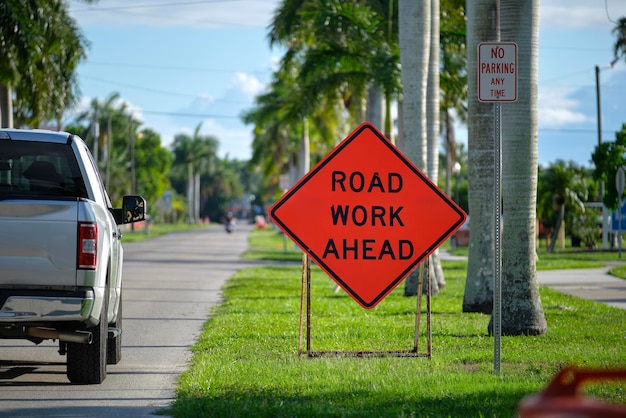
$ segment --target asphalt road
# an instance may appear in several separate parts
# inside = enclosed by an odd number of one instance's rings
[[[71,385],[65,375],[65,357],[57,354],[58,344],[47,341],[38,346],[18,340],[0,340],[0,417],[149,417],[170,404],[174,397],[175,384],[180,373],[186,369],[190,355],[189,348],[197,339],[212,307],[221,301],[221,287],[237,270],[253,264],[240,260],[239,256],[247,247],[247,233],[252,227],[240,224],[234,233],[228,234],[219,226],[192,232],[172,234],[142,242],[125,244],[123,311],[123,360],[117,365],[109,366],[106,380],[100,385]]]

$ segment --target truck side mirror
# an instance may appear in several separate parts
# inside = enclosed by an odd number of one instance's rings
[[[122,209],[122,223],[126,224],[145,220],[146,208],[146,202],[144,198],[140,196],[136,195],[129,195],[123,196]]]

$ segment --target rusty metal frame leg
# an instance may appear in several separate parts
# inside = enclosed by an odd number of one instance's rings
[[[306,281],[306,323],[307,321],[306,330],[306,340],[307,356],[310,357],[311,355],[311,270],[310,259],[307,255],[305,259]]]
[[[414,346],[414,352],[416,353],[420,352],[418,348],[420,331],[421,315],[422,288],[423,282],[424,262],[419,265],[418,280],[417,290],[416,305],[416,318],[415,323]]]
[[[302,348],[303,342],[303,331],[304,315],[305,303],[306,281],[307,283],[306,274],[306,268],[308,256],[303,252],[302,264],[301,287],[300,315],[299,320],[298,346],[298,355],[301,356],[303,352]]]
[[[427,356],[430,361],[432,358],[432,339],[431,316],[431,287],[430,264],[430,256],[427,259],[427,285],[426,300],[427,308],[426,306],[427,322]]]
[[[427,350],[426,357],[432,360],[432,340],[431,317],[431,287],[430,264],[430,256],[419,266],[416,311],[415,333],[414,340],[414,352],[419,355],[419,344],[421,317],[422,289],[424,281],[424,271],[426,268],[426,312]]]

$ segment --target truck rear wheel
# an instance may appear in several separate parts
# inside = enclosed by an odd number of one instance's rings
[[[68,342],[67,347],[67,376],[71,383],[78,384],[99,384],[103,382],[106,377],[107,351],[108,326],[107,319],[108,291],[107,289],[100,317],[100,321],[97,326],[89,329],[93,334],[93,340],[91,344],[85,344]]]

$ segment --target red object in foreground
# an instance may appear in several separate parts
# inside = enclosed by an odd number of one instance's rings
[[[558,373],[542,392],[536,395],[529,396],[521,402],[518,412],[520,418],[626,418],[626,405],[606,403],[596,399],[580,396],[580,390],[584,382],[591,381],[626,380],[626,369],[580,369],[572,366],[564,369]]]

